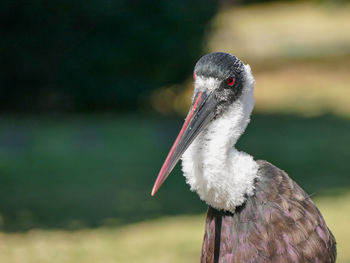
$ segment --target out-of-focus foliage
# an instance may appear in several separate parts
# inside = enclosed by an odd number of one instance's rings
[[[235,54],[248,63],[256,65],[259,63],[260,68],[265,68],[271,61],[276,60],[284,61],[294,59],[310,59],[326,57],[345,56],[350,55],[350,34],[346,33],[350,31],[350,4],[337,5],[328,3],[318,4],[302,1],[293,4],[285,2],[276,2],[268,4],[262,4],[242,6],[238,8],[232,7],[219,12],[212,21],[212,25],[214,29],[210,35],[207,42],[207,51],[220,50]]]
[[[245,63],[251,66],[256,81],[255,88],[255,110],[260,112],[289,113],[295,113],[305,115],[317,115],[328,113],[350,116],[350,77],[349,73],[350,59],[350,29],[350,4],[341,5],[317,4],[311,2],[297,3],[278,3],[250,5],[221,9],[212,20],[212,29],[206,41],[206,53],[218,51],[222,51],[236,55]],[[193,88],[191,79],[184,90],[167,87],[155,91],[152,97],[152,104],[157,111],[164,113],[175,112],[183,115],[187,113]]]
[[[146,100],[150,90],[160,86],[183,81],[202,51],[202,42],[206,26],[216,11],[216,1],[207,1],[204,5],[200,0],[190,1],[181,0],[171,1],[126,0],[112,1],[70,1],[66,0],[56,1],[20,1],[2,0],[0,10],[1,37],[0,46],[0,104],[2,110],[46,110],[55,109],[72,110],[133,108]]]

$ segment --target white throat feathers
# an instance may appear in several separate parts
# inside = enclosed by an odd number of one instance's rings
[[[234,212],[235,208],[243,204],[246,200],[246,196],[250,196],[254,194],[254,182],[257,177],[258,166],[251,156],[243,152],[240,152],[235,149],[235,144],[246,128],[250,120],[250,116],[254,106],[254,79],[249,65],[245,65],[246,76],[244,82],[241,96],[218,118],[212,121],[196,138],[182,156],[182,168],[187,182],[190,186],[191,190],[197,192],[201,199],[205,201],[209,205],[216,209]],[[205,79],[197,77],[196,82],[206,82],[210,85],[215,85],[216,80],[211,78]]]

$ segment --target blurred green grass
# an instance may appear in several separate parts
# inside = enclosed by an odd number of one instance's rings
[[[196,198],[192,198],[187,207],[179,209],[180,203],[169,200],[152,200],[150,196],[151,187],[166,151],[181,121],[154,117],[130,115],[120,116],[79,116],[68,118],[10,118],[1,120],[0,136],[0,211],[3,231],[19,231],[35,227],[54,228],[58,227],[70,229],[97,226],[103,224],[122,224],[158,216],[163,213],[190,212],[196,213],[203,210],[198,209],[194,210]],[[178,189],[182,183],[179,176],[173,176],[176,180],[173,190]],[[184,194],[181,200],[187,200],[188,195]],[[170,191],[169,196],[175,193]]]
[[[0,262],[16,262],[15,258],[26,257],[21,262],[97,262],[100,258],[105,262],[116,260],[123,262],[190,262],[199,257],[206,206],[188,188],[178,166],[154,199],[150,197],[150,190],[163,160],[181,124],[181,119],[143,115],[106,115],[63,117],[2,118],[0,130],[0,209],[2,229],[0,251]],[[344,258],[350,259],[344,248],[347,237],[344,221],[349,214],[349,193],[350,181],[348,163],[350,144],[350,121],[346,118],[329,115],[314,117],[254,113],[252,122],[238,144],[238,148],[250,153],[257,159],[265,159],[285,170],[317,201],[326,219],[330,218],[329,226],[335,233]],[[182,215],[173,218],[163,219],[166,215]],[[56,254],[55,261],[48,259]]]
[[[181,174],[179,165],[155,198],[149,197],[153,182],[171,144],[182,123],[182,119],[164,118],[148,115],[133,115],[115,116],[97,115],[95,116],[78,116],[70,118],[14,118],[1,120],[0,135],[0,202],[1,226],[4,231],[23,231],[34,227],[71,229],[104,225],[119,225],[158,217],[160,215],[185,214],[194,214],[205,211],[205,207],[195,194],[190,193]],[[265,159],[286,170],[309,194],[332,194],[350,186],[348,162],[350,143],[350,123],[348,119],[329,115],[308,118],[290,115],[262,114],[254,114],[250,125],[237,147],[251,154],[257,159]]]
[[[35,263],[39,262],[65,263],[82,262],[86,263],[107,262],[198,262],[200,255],[204,229],[204,222],[205,214],[193,216],[181,216],[163,217],[159,219],[129,225],[117,228],[100,227],[95,229],[83,229],[74,231],[48,230],[35,229],[28,232],[12,234],[4,233],[0,234],[0,240],[5,241],[0,243],[0,262],[22,262]],[[347,245],[350,241],[350,232],[347,226],[350,219],[350,197],[350,193],[340,196],[316,198],[316,203],[324,215],[328,225],[338,239],[338,263],[346,263],[350,261],[350,256]]]

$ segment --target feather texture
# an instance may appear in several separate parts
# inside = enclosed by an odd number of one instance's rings
[[[205,130],[202,131],[185,152],[182,157],[182,165],[184,174],[187,182],[191,187],[191,191],[196,191],[202,200],[206,201],[208,205],[220,210],[227,210],[233,212],[237,206],[241,205],[245,200],[247,195],[253,194],[254,186],[254,181],[257,176],[258,165],[249,154],[237,151],[234,146],[239,138],[246,128],[250,120],[250,115],[254,105],[254,79],[249,65],[244,65],[245,73],[244,87],[241,96],[218,118],[212,121]],[[195,87],[195,93],[204,85],[209,86],[212,90],[217,83],[214,79],[210,78],[205,79],[197,77]]]
[[[209,207],[206,220],[206,227],[203,245],[201,262],[273,262],[294,262],[336,262],[336,243],[321,214],[309,196],[283,171],[265,161],[257,161],[259,166],[258,175],[255,184],[255,194],[247,198],[244,204],[237,208],[234,213],[222,211]]]

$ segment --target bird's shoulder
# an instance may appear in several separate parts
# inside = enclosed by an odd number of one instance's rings
[[[259,166],[258,174],[258,178],[255,184],[255,195],[247,199],[247,208],[250,204],[251,209],[259,211],[257,218],[264,227],[260,230],[270,247],[270,252],[285,258],[288,256],[291,262],[300,262],[296,259],[301,259],[313,262],[318,258],[320,262],[335,262],[336,254],[336,243],[334,237],[328,228],[322,215],[310,197],[295,181],[290,178],[286,172],[266,161],[259,160],[257,162]],[[241,215],[244,219],[244,208]],[[283,248],[287,248],[284,255]],[[282,260],[277,262],[283,262]]]
[[[209,208],[207,216],[205,239],[203,245],[203,250],[216,251],[217,257],[219,249],[220,258],[227,258],[231,262],[315,262],[318,258],[319,262],[335,262],[336,252],[334,237],[327,227],[321,214],[311,199],[286,173],[270,163],[265,161],[257,161],[259,166],[258,177],[255,183],[255,194],[246,198],[246,202],[233,213],[221,211]],[[202,256],[202,260],[211,253]]]

